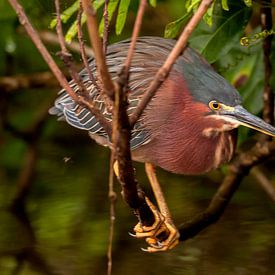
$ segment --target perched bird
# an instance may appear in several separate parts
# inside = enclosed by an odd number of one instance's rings
[[[153,165],[158,166],[170,172],[182,174],[201,174],[215,168],[231,159],[235,151],[238,126],[243,125],[275,137],[275,128],[245,110],[241,105],[242,101],[238,91],[231,86],[223,77],[216,73],[213,69],[196,51],[187,47],[177,59],[168,76],[147,106],[132,131],[131,146],[132,158],[137,161],[147,163],[147,171],[162,215],[156,215],[158,222],[153,229],[144,228],[138,224],[135,229],[137,237],[150,237],[148,251],[166,250],[177,245],[178,233],[171,219],[170,214],[159,186],[154,177]],[[162,65],[175,44],[174,40],[152,37],[140,37],[137,42],[130,70],[129,87],[129,103],[128,114],[131,116],[156,73]],[[49,113],[57,115],[60,119],[64,119],[71,125],[80,129],[87,130],[92,138],[102,145],[109,146],[110,140],[102,127],[89,110],[78,106],[63,89],[54,106]],[[113,80],[115,80],[125,61],[130,43],[130,39],[108,46],[106,58],[108,67]],[[90,80],[86,68],[79,73],[89,92],[91,98],[107,119],[111,120],[113,116],[109,112],[100,93]],[[171,235],[165,241],[156,245],[153,240],[157,239],[160,223],[164,223]],[[89,63],[90,69],[95,77],[96,69],[95,60],[91,59]],[[77,94],[78,89],[77,85],[71,80],[71,85]]]

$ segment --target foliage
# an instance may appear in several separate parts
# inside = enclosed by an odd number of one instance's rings
[[[126,19],[128,14],[128,10],[131,2],[131,0],[109,0],[108,9],[107,8],[108,14],[108,19],[109,23],[110,23],[117,9],[118,10],[116,18],[116,24],[115,29],[118,36],[122,31],[125,25]],[[61,17],[62,22],[66,24],[70,18],[75,17],[75,15],[78,10],[79,6],[79,0],[76,0],[72,5],[62,12]],[[77,34],[77,21],[76,18],[69,28],[65,35],[65,39],[69,44],[73,39]],[[93,3],[93,7],[96,11],[103,7],[105,0],[94,0]],[[102,16],[99,27],[99,31],[101,35],[103,34],[104,24],[104,17]],[[149,2],[151,6],[156,7],[157,3],[157,0],[150,0]],[[53,28],[55,27],[57,22],[56,19],[53,19],[50,24],[50,27]],[[81,21],[81,24],[84,24],[86,21],[86,17],[83,13]]]

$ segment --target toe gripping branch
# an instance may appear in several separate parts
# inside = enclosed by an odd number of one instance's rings
[[[148,245],[146,249],[142,248],[143,251],[149,252],[153,252],[166,251],[175,247],[179,243],[179,239],[180,235],[177,229],[174,224],[167,220],[165,216],[158,211],[158,210],[146,196],[145,198],[146,204],[150,211],[153,215],[153,219],[151,219],[151,223],[145,224],[141,216],[139,216],[140,220],[138,224],[134,228],[134,234],[130,233],[130,235],[136,238],[144,238]],[[148,215],[145,220],[148,221]]]

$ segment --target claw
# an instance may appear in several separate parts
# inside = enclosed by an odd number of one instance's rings
[[[141,248],[142,251],[147,252],[153,252],[166,251],[171,249],[175,247],[179,242],[179,233],[177,229],[171,221],[167,221],[166,219],[157,209],[150,201],[146,196],[146,201],[148,205],[152,211],[154,215],[155,221],[152,226],[143,226],[140,222],[134,227],[135,234],[129,232],[129,235],[136,238],[146,238],[145,241],[149,244],[148,248]]]
[[[159,249],[163,247],[163,244],[159,241],[157,241],[156,244],[151,243],[150,246],[153,248]]]
[[[147,203],[154,215],[154,218],[155,222],[150,226],[144,226],[140,223],[137,224],[134,228],[135,234],[136,232],[135,237],[139,238],[150,237],[154,236],[159,234],[160,229],[165,219],[164,217],[150,201],[147,197],[145,199]]]
[[[137,238],[136,235],[136,234],[129,232],[127,233],[132,237]]]

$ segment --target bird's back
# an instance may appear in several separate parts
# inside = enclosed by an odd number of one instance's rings
[[[158,70],[164,62],[177,41],[156,37],[140,37],[136,43],[135,52],[131,63],[129,83],[129,104],[128,113],[131,115]],[[55,106],[50,109],[50,114],[57,115],[60,119],[65,120],[71,125],[77,128],[89,131],[90,135],[103,145],[108,145],[108,137],[101,125],[96,121],[95,117],[89,110],[79,106],[64,90],[61,90],[58,97],[55,102]],[[188,73],[189,67],[191,72],[195,67],[200,70],[215,72],[193,49],[186,48],[183,53],[178,59],[171,70],[170,75],[176,72],[181,74]],[[115,80],[125,61],[130,44],[130,40],[125,40],[109,46],[107,51],[106,60],[108,68],[113,80]],[[106,118],[108,120],[112,119],[111,115],[105,103],[101,94],[90,80],[86,68],[79,73],[89,93],[95,104]],[[135,149],[149,142],[150,140],[150,135],[144,126],[142,116],[135,126],[132,132],[131,149]],[[95,61],[92,57],[89,61],[89,66],[92,73],[96,78],[96,68]],[[70,84],[76,93],[79,89],[75,82],[71,80]]]

